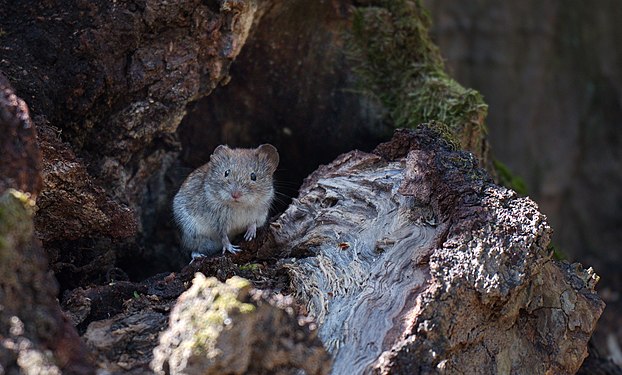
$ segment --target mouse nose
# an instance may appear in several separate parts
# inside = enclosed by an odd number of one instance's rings
[[[235,190],[231,192],[231,197],[234,199],[239,199],[241,196],[242,195],[240,191],[239,190]]]

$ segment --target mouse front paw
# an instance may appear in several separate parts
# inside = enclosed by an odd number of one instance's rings
[[[251,224],[253,225],[249,225],[245,234],[244,233],[244,237],[245,241],[249,241],[255,238],[256,236],[256,229],[257,229],[255,224]]]
[[[240,247],[230,243],[223,246],[223,254],[226,254],[224,253],[229,252],[233,254],[236,254],[241,251]]]
[[[191,259],[190,264],[199,259],[207,257],[206,256],[206,254],[197,251],[193,251],[191,254]]]

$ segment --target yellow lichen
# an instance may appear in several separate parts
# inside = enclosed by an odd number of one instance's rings
[[[216,340],[221,331],[233,324],[237,314],[245,314],[252,313],[256,308],[253,304],[241,302],[238,297],[247,293],[251,286],[248,280],[235,276],[227,280],[224,284],[219,282],[216,278],[206,278],[202,273],[196,273],[192,287],[184,294],[185,298],[198,297],[205,301],[205,304],[194,304],[187,306],[186,317],[194,327],[195,332],[190,347],[196,353],[214,353]]]

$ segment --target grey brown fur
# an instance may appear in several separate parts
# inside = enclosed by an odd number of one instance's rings
[[[226,252],[237,253],[241,248],[230,243],[230,238],[244,232],[244,238],[248,241],[255,237],[257,228],[263,225],[266,221],[270,206],[274,197],[273,174],[279,164],[279,156],[275,147],[265,143],[254,149],[232,149],[226,146],[218,146],[210,157],[210,161],[197,169],[189,175],[174,198],[173,207],[174,218],[181,231],[183,248],[192,252],[192,258]]]

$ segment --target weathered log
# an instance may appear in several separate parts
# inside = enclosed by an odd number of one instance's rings
[[[491,182],[471,153],[456,151],[431,128],[426,127],[419,131],[397,131],[392,141],[381,145],[372,153],[352,152],[319,169],[306,180],[299,197],[271,227],[274,243],[283,255],[294,254],[300,257],[288,266],[297,295],[306,305],[310,314],[318,320],[320,337],[334,357],[333,373],[530,373],[575,373],[587,354],[587,342],[604,307],[593,289],[598,277],[590,270],[553,261],[547,249],[551,231],[535,203]]]
[[[95,271],[107,272],[116,262],[131,269],[138,259],[144,267],[135,267],[127,272],[140,277],[182,267],[170,215],[170,198],[184,177],[175,161],[180,147],[175,131],[186,113],[187,105],[211,93],[219,84],[229,82],[229,66],[250,40],[229,87],[221,88],[223,95],[195,107],[207,107],[208,113],[200,112],[186,120],[189,130],[181,132],[193,161],[204,162],[212,147],[222,142],[253,143],[274,138],[287,156],[282,167],[288,169],[284,180],[299,182],[321,162],[326,163],[339,153],[358,147],[370,148],[388,136],[395,125],[411,126],[434,118],[447,123],[463,145],[485,159],[487,150],[484,127],[485,105],[476,91],[462,88],[443,72],[443,61],[427,35],[428,18],[419,1],[336,1],[332,2],[229,0],[208,1],[190,0],[164,4],[159,1],[95,1],[73,0],[62,4],[52,2],[4,1],[0,7],[0,36],[5,47],[0,66],[29,103],[37,121],[44,154],[44,192],[35,224],[64,287],[71,288],[85,281],[104,281],[95,277]],[[259,88],[270,87],[274,95],[267,95]],[[405,37],[392,44],[393,33]],[[373,66],[385,67],[375,72]],[[320,147],[328,152],[315,152]]]
[[[538,0],[510,1],[483,0],[476,3],[451,0],[425,0],[433,21],[430,33],[441,50],[453,77],[468,87],[477,87],[490,106],[489,137],[496,159],[505,162],[515,174],[514,181],[521,181],[555,230],[552,241],[560,254],[567,258],[588,262],[600,274],[599,293],[607,304],[593,337],[604,358],[611,356],[622,366],[622,295],[622,203],[622,130],[622,74],[614,74],[622,64],[622,30],[619,26],[622,9],[616,1],[592,2],[556,0],[544,2]]]
[[[587,354],[586,343],[604,306],[593,290],[597,278],[591,271],[551,260],[547,248],[550,229],[532,201],[493,184],[470,153],[456,151],[434,129],[426,127],[416,132],[398,131],[392,141],[379,146],[374,153],[352,152],[319,169],[307,179],[299,198],[272,226],[256,256],[263,258],[297,256],[298,260],[280,262],[288,270],[297,295],[311,315],[318,320],[320,338],[334,357],[333,374],[352,372],[400,373],[503,373],[574,373]],[[244,271],[226,258],[200,260],[182,272],[138,285],[119,283],[100,290],[75,291],[73,308],[89,325],[84,336],[104,367],[120,372],[147,369],[156,334],[165,327],[167,314],[192,270],[201,269],[224,279]],[[176,315],[169,317],[173,325],[156,352],[155,370],[170,361],[181,372],[188,357],[175,342],[196,340],[200,328],[184,323],[193,319]],[[97,322],[107,311],[95,312],[87,302],[99,295],[112,300],[99,300],[114,315],[123,301],[121,314]],[[185,298],[177,302],[179,314],[197,313],[189,307],[213,308],[213,304]],[[239,346],[213,342],[227,359]],[[248,323],[232,323],[231,330],[244,330]],[[248,362],[238,361],[228,371],[244,371],[234,366]],[[261,345],[266,358],[275,353]],[[253,333],[272,331],[261,325]],[[209,368],[205,356],[195,358]],[[226,338],[249,338],[243,333]],[[141,295],[131,298],[132,289]]]
[[[38,238],[47,243],[59,240],[74,240],[87,237],[101,237],[120,238],[129,237],[135,234],[137,229],[137,221],[133,214],[128,207],[109,198],[104,190],[93,181],[83,164],[75,155],[68,144],[61,141],[58,130],[48,125],[40,124],[38,128],[38,138],[43,160],[43,168],[42,173],[45,188],[37,199],[38,210],[35,220]]]
[[[357,370],[400,373],[446,371],[476,363],[479,370],[521,371],[537,361],[553,371],[570,372],[585,355],[584,344],[603,306],[593,292],[593,275],[558,265],[547,258],[548,227],[532,202],[492,184],[470,154],[457,152],[429,129],[417,134],[399,133],[393,142],[380,146],[373,155],[354,151],[311,175],[298,200],[277,222],[257,256],[295,256],[301,259],[286,264],[300,298],[322,323],[320,335],[335,357],[334,373]],[[227,80],[227,68],[244,43],[255,14],[255,1],[114,2],[73,0],[59,10],[55,2],[15,2],[0,7],[0,35],[11,54],[0,59],[1,67],[28,97],[40,118],[43,149],[50,157],[47,184],[56,188],[47,201],[68,210],[40,213],[43,222],[68,231],[40,230],[51,241],[121,237],[134,232],[124,213],[124,203],[148,216],[167,204],[163,174],[174,159],[179,146],[172,134],[185,112],[186,105]],[[358,19],[354,43],[361,56],[369,56],[368,64],[359,67],[369,80],[367,90],[393,88],[372,104],[364,97],[337,117],[344,118],[356,110],[373,108],[363,119],[391,112],[384,120],[406,125],[447,113],[450,125],[468,128],[461,143],[486,156],[483,122],[486,107],[477,93],[459,87],[442,72],[441,60],[429,43],[419,1],[356,1],[356,19],[347,10],[350,2],[275,1],[262,3],[264,43],[260,38],[255,56],[263,56],[281,11],[289,10],[305,20],[307,6],[336,11],[342,23],[323,37],[337,36],[337,48],[327,49],[337,61],[345,61],[340,33]],[[115,371],[146,371],[149,354],[176,296],[182,291],[185,272],[165,278],[166,297],[153,289],[160,280],[147,280],[146,284],[119,282],[105,286],[73,290],[65,302],[99,360]],[[322,105],[306,105],[312,117],[330,118],[344,96],[331,94],[352,89],[350,68],[332,85],[322,95],[307,89]],[[93,257],[76,243],[65,248],[68,261],[61,265],[82,273],[98,272],[88,263],[101,249],[88,245]],[[23,289],[43,284],[45,301],[53,294],[54,281],[35,278],[18,282]],[[164,341],[158,366],[170,360],[176,348],[173,341]],[[66,366],[83,366],[82,346],[76,343]],[[298,35],[284,28],[281,45],[296,45]],[[257,75],[274,60],[257,58],[250,75]],[[109,270],[115,258],[100,254],[98,270]],[[210,273],[223,277],[243,271],[216,266]],[[508,359],[508,342],[525,332],[514,348],[519,355]],[[388,61],[377,59],[387,47],[402,52]],[[441,87],[450,93],[442,101],[426,94]],[[316,61],[312,59],[287,72],[303,72]],[[13,269],[41,264],[16,257],[27,264],[11,262]],[[192,332],[177,326],[175,333],[193,340]],[[390,63],[393,70],[368,70],[376,64]],[[27,275],[48,275],[39,269],[21,268]],[[317,26],[309,21],[304,35],[316,35]],[[304,146],[303,158],[318,152],[318,147]],[[150,230],[170,239],[172,233],[159,227]],[[282,115],[265,105],[268,120]],[[433,61],[413,74],[408,67]],[[403,102],[413,98],[424,102],[423,107]],[[25,180],[25,186],[36,186],[36,175]],[[288,141],[291,129],[279,128]],[[559,334],[568,333],[568,341],[559,342]],[[304,90],[308,78],[292,91]],[[394,30],[403,37],[393,44]],[[310,131],[322,141],[325,133]],[[63,130],[60,139],[53,133],[56,128]],[[427,50],[413,49],[420,41]],[[68,194],[78,187],[79,198]],[[136,267],[146,267],[147,256]],[[533,327],[544,327],[542,335]],[[107,224],[122,221],[118,227]]]
[[[114,266],[117,256],[111,243],[135,236],[139,226],[134,212],[126,205],[112,199],[88,172],[82,160],[76,157],[70,145],[61,140],[57,129],[48,124],[38,124],[37,135],[42,156],[42,172],[44,189],[37,198],[37,212],[34,219],[37,236],[43,243],[51,265],[56,276],[63,285],[82,285],[91,281],[108,282],[104,275]],[[98,245],[93,241],[84,246],[80,241],[103,237],[102,244]]]
[[[83,337],[87,345],[95,355],[98,366],[116,374],[128,373],[133,374],[152,374],[149,368],[149,364],[153,357],[152,351],[157,344],[159,335],[166,327],[170,310],[170,303],[157,303],[150,298],[144,296],[139,298],[131,299],[126,302],[129,311],[110,317],[111,318],[94,321],[88,327]]]

